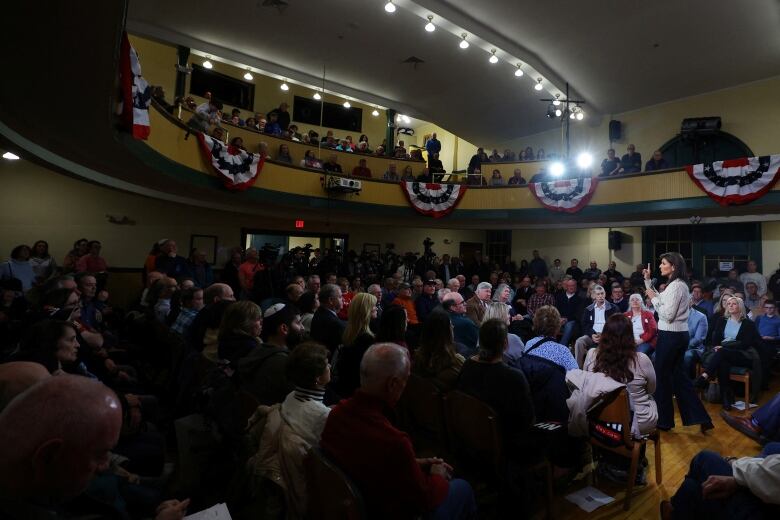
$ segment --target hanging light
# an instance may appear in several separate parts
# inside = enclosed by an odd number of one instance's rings
[[[20,158],[19,156],[11,152],[5,152],[2,156],[4,159],[9,160],[19,160]]]
[[[313,96],[313,100],[314,99],[318,101],[322,99],[322,96],[318,93],[320,92],[315,92]]]
[[[280,86],[280,89],[284,91],[288,91],[289,89],[289,87],[285,80]]]
[[[463,38],[459,44],[460,49],[466,49],[470,46],[469,42],[465,39],[467,38],[467,34],[463,32],[461,36]]]
[[[343,107],[348,109],[351,108],[351,105],[348,100],[343,103]]]
[[[247,69],[247,72],[243,75],[244,79],[248,81],[252,81],[253,79],[253,77],[250,71],[250,69]]]
[[[562,113],[561,109],[560,108],[556,108],[554,113],[556,117],[561,117]]]
[[[496,49],[495,48],[491,50],[491,58],[490,56],[489,61],[491,64],[495,64],[498,63],[499,59],[498,58],[495,54],[496,53]]]
[[[205,61],[202,64],[204,68],[208,69],[212,69],[213,68],[213,64],[209,61],[210,56],[207,56]]]
[[[578,121],[582,121],[584,118],[585,117],[584,112],[581,108],[576,114],[576,118]]]
[[[425,30],[428,32],[433,32],[436,30],[436,26],[434,25],[432,21],[433,19],[433,15],[429,15],[427,16],[428,22],[425,26]]]
[[[410,118],[408,116],[404,115],[402,117],[403,122],[407,124],[411,123],[410,122]]]
[[[553,101],[553,105],[555,106],[559,106],[561,102],[560,103],[560,99],[559,101],[560,94],[555,94],[555,100]]]
[[[525,74],[524,73],[521,68],[521,64],[519,62],[516,66],[516,71],[515,69],[514,75],[517,77],[521,77]]]
[[[573,120],[574,120],[576,116],[574,111],[573,109],[570,113],[569,118]]]
[[[396,11],[396,7],[393,3],[392,0],[391,0],[386,3],[384,7],[385,11],[389,13],[393,13]]]
[[[375,109],[374,109],[371,114],[371,115],[375,117],[379,116],[379,111]]]
[[[537,84],[533,86],[535,90],[540,91],[543,89],[542,82],[543,81],[542,78],[538,78],[537,80]]]

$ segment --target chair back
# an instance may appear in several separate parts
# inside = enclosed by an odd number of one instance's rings
[[[503,458],[502,438],[499,429],[497,414],[490,406],[476,398],[459,391],[452,391],[444,396],[446,422],[451,440],[453,453],[462,454],[472,461],[484,464],[488,462],[496,475],[501,475],[501,469]]]
[[[429,380],[416,374],[412,373],[409,378],[406,386],[397,406],[398,415],[404,426],[404,430],[412,434],[417,432],[441,439],[445,433],[443,404],[441,391]]]
[[[345,473],[317,447],[312,447],[309,454],[304,461],[304,467],[307,484],[307,511],[306,518],[313,520],[361,520],[366,518],[363,499],[358,489]]]
[[[633,444],[631,429],[631,413],[628,393],[626,387],[622,387],[607,394],[588,411],[588,415],[589,421],[597,421],[608,423],[621,425],[622,437],[622,442],[627,448],[631,448]]]

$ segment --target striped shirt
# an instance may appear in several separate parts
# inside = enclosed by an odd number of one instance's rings
[[[315,447],[318,443],[331,409],[323,404],[324,390],[308,389],[296,386],[294,390],[287,395],[281,406],[281,414],[296,434]]]

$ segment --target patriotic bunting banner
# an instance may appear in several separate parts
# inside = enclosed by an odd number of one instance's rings
[[[461,200],[466,191],[466,187],[458,184],[447,184],[412,182],[400,182],[401,188],[406,197],[413,208],[420,213],[435,218],[440,218],[452,212]]]
[[[585,177],[581,178],[535,183],[528,184],[531,192],[544,207],[553,211],[572,213],[576,212],[583,208],[590,200],[596,188],[598,182],[596,178]]]
[[[771,189],[777,180],[780,167],[780,155],[765,156],[719,161],[688,166],[686,170],[692,180],[711,198],[723,206],[744,204],[759,198]]]
[[[198,137],[205,160],[212,166],[222,180],[226,188],[230,190],[242,191],[247,189],[253,185],[264,164],[264,157],[260,154],[249,153],[244,150],[231,145],[227,145],[223,142],[198,132]]]
[[[142,77],[140,63],[135,49],[131,46],[126,31],[122,38],[120,64],[120,79],[123,97],[121,108],[121,116],[126,128],[130,129],[135,139],[147,139],[150,133],[150,123],[148,110],[151,100],[151,88],[147,81]]]

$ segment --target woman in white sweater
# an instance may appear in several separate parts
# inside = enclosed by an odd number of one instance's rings
[[[647,297],[651,299],[654,308],[658,315],[658,337],[656,346],[654,363],[657,380],[655,398],[658,409],[658,429],[669,430],[674,427],[674,417],[673,396],[676,395],[680,414],[684,425],[700,424],[702,433],[713,428],[712,421],[698,397],[689,378],[685,375],[683,367],[683,358],[689,342],[689,336],[687,323],[690,295],[686,282],[686,263],[679,253],[671,252],[662,254],[659,267],[661,275],[669,280],[664,292],[659,293],[652,286],[650,266],[643,271]]]

